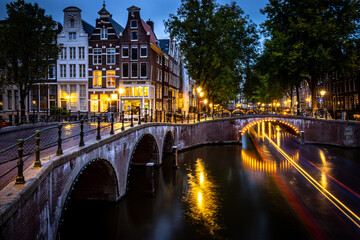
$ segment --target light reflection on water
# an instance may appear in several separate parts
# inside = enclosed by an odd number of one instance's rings
[[[198,223],[203,225],[207,229],[211,235],[215,235],[217,230],[219,230],[222,228],[220,223],[218,206],[220,205],[219,201],[217,197],[217,187],[211,178],[205,167],[204,163],[202,159],[198,158],[196,161],[195,168],[188,175],[188,188],[184,197],[184,201],[189,205],[188,213],[187,211],[186,214]]]

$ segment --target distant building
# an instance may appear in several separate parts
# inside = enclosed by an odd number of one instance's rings
[[[59,58],[57,62],[57,84],[59,92],[58,97],[58,105],[64,109],[83,112],[88,111],[87,97],[88,85],[88,40],[94,29],[91,25],[82,20],[81,15],[81,10],[76,7],[68,7],[63,10],[64,14],[63,28],[61,32],[58,34],[57,39],[60,49]]]

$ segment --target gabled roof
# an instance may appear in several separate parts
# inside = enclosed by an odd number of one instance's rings
[[[82,21],[83,30],[88,34],[91,35],[93,32],[95,28],[91,25],[83,20]]]
[[[159,42],[160,47],[164,53],[169,54],[169,51],[170,39],[160,39]]]
[[[110,17],[109,16],[109,20],[115,31],[118,36],[120,36],[118,35],[124,31],[124,28],[114,20]]]
[[[158,41],[154,33],[149,25],[147,24],[141,19],[142,26],[144,27],[145,31],[150,33],[150,42],[156,44],[157,46]]]
[[[110,15],[110,13],[106,10],[105,5],[106,4],[103,4],[103,8],[97,13],[100,15]]]

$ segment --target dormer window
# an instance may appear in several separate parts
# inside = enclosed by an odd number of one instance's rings
[[[137,41],[138,39],[138,32],[136,31],[132,31],[131,34],[131,41]]]
[[[73,28],[75,27],[75,20],[72,18],[70,18],[70,27]]]
[[[138,26],[138,21],[136,20],[131,20],[130,22],[130,26],[132,29],[136,29]]]
[[[108,37],[108,29],[106,28],[102,28],[101,31],[101,39],[107,39]]]

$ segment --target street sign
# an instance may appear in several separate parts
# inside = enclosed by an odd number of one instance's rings
[[[319,98],[318,101],[319,103],[323,103],[323,98]]]
[[[200,100],[200,104],[203,104],[203,100]]]

